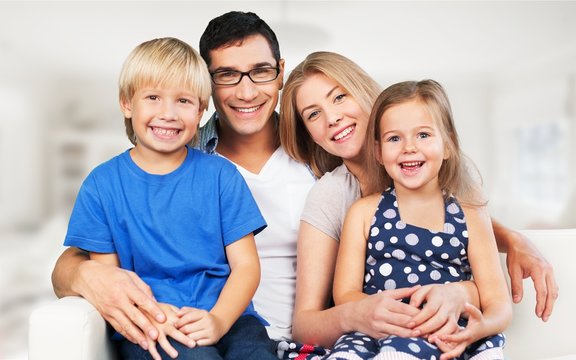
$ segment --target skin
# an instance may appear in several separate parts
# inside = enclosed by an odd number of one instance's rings
[[[167,318],[156,302],[148,286],[132,272],[89,260],[88,254],[77,248],[70,248],[65,250],[56,263],[52,276],[53,287],[57,296],[82,296],[92,303],[107,321],[130,341],[140,344],[145,350],[148,346],[147,337],[157,340],[158,332],[150,319],[163,323]],[[266,84],[252,84],[245,76],[242,80],[242,85],[248,87],[248,91],[265,91],[269,95],[257,94],[258,99],[269,98],[263,118],[269,119],[260,129],[255,125],[252,131],[239,132],[226,121],[228,117],[233,118],[234,111],[223,111],[229,106],[236,107],[255,105],[250,96],[239,94],[229,98],[228,105],[223,100],[230,89],[213,88],[213,101],[221,117],[217,151],[244,168],[255,173],[261,169],[278,146],[271,116],[277,104],[278,92],[282,87],[284,67],[284,59],[279,64],[281,71],[277,81],[273,82],[269,93]],[[547,321],[559,292],[551,266],[528,239],[493,221],[494,230],[500,251],[508,253],[507,261],[512,283],[513,300],[518,303],[522,298],[522,279],[532,277],[537,293],[536,314]],[[339,306],[321,312],[323,328],[309,338],[311,343],[325,335],[335,340],[342,333],[355,329],[370,334],[377,334],[386,330],[386,314],[379,310],[379,303],[388,300],[383,297],[374,297],[357,306]],[[211,51],[211,71],[223,66],[228,66],[241,71],[248,71],[255,64],[274,61],[270,48],[258,48],[259,59],[250,60],[249,55],[256,54],[256,50],[246,51],[245,42],[238,46],[225,47]],[[322,289],[317,289],[316,298],[311,304],[304,304],[302,299],[296,299],[296,307],[312,308],[325,307],[325,300],[330,294]],[[317,233],[303,222],[299,237],[317,236],[319,247],[324,242],[331,244],[334,240]],[[423,287],[413,294],[411,300],[415,306],[429,295],[428,304],[435,293]],[[294,336],[306,326],[306,315],[303,311],[294,320]],[[326,266],[317,270],[322,274],[321,282],[332,282],[331,263],[325,262]],[[453,311],[442,302],[434,302],[438,314],[447,319]],[[308,258],[305,249],[299,246],[298,263],[314,262],[314,258]],[[409,325],[420,323],[433,316],[424,309]],[[465,296],[461,288],[448,286],[442,293],[453,292],[453,296]],[[306,285],[299,281],[297,287],[316,292],[313,284]],[[325,256],[335,260],[337,248],[330,249]],[[428,332],[439,324],[433,324],[427,328],[422,326],[422,332]],[[303,275],[299,268],[299,279],[306,279],[310,274]],[[394,297],[405,297],[407,294],[395,294]],[[314,327],[309,327],[312,332],[316,331]]]

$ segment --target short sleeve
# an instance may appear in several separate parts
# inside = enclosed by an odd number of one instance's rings
[[[99,195],[95,177],[91,174],[83,183],[79,191],[70,219],[64,245],[77,247],[87,251],[103,253],[112,253],[116,252],[111,233],[102,203]]]

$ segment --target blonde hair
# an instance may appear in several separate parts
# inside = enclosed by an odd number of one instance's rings
[[[370,117],[364,149],[368,158],[376,158],[376,153],[380,139],[380,122],[385,112],[392,107],[413,100],[419,100],[424,104],[440,130],[440,134],[449,155],[448,159],[443,162],[438,175],[439,187],[445,191],[445,196],[454,195],[460,201],[469,205],[478,206],[487,204],[481,193],[481,180],[480,175],[472,162],[462,153],[459,143],[458,135],[454,124],[452,112],[449,100],[445,91],[439,83],[433,80],[423,80],[421,81],[408,81],[395,84],[387,88],[379,95],[374,104]],[[368,162],[367,175],[370,188],[380,192],[393,185],[393,181],[382,165],[378,163]],[[473,171],[476,175],[477,181],[472,175]]]
[[[188,89],[199,98],[200,110],[206,110],[211,92],[211,78],[205,63],[196,50],[185,42],[175,38],[167,37],[150,40],[139,45],[129,54],[123,65],[119,78],[119,97],[121,101],[130,101],[137,90],[147,86],[182,86]],[[130,141],[135,145],[136,141],[131,119],[125,118],[126,133]]]
[[[342,159],[329,153],[317,144],[314,141],[308,132],[297,109],[296,98],[296,93],[308,77],[317,74],[322,74],[336,81],[359,105],[368,117],[373,103],[381,90],[380,86],[367,73],[351,60],[341,55],[331,52],[314,52],[292,70],[284,86],[281,99],[279,129],[280,141],[288,155],[298,161],[308,164],[316,176],[320,177],[325,173],[332,170],[342,163]]]

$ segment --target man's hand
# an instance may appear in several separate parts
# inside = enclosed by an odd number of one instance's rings
[[[535,246],[523,235],[515,231],[511,231],[509,236],[513,237],[508,243],[506,263],[511,281],[512,298],[515,303],[519,303],[523,297],[523,279],[530,277],[533,281],[536,292],[536,303],[535,314],[544,321],[548,320],[553,310],[556,299],[557,301],[559,289],[555,279],[552,266],[541,254]]]
[[[73,283],[74,291],[87,299],[112,326],[128,340],[139,345],[148,351],[148,341],[158,339],[158,332],[145,314],[154,318],[158,323],[162,323],[167,319],[157,304],[149,287],[134,273],[114,266],[101,264],[95,261],[87,260],[78,265],[76,279]]]

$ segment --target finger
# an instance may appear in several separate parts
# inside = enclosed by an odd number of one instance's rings
[[[534,283],[534,287],[536,291],[536,303],[535,312],[538,317],[542,317],[548,295],[548,291],[547,286],[546,279],[542,269],[540,269],[530,275]]]
[[[509,274],[511,283],[512,297],[514,303],[518,303],[522,300],[523,296],[523,278],[522,271],[520,267],[509,264],[508,269]]]
[[[158,339],[158,343],[167,354],[172,358],[176,358],[178,357],[178,353],[174,347],[172,346],[165,335],[161,335]]]
[[[430,287],[422,287],[416,291],[411,295],[409,304],[414,307],[419,308],[425,301],[430,289]]]
[[[542,321],[547,321],[553,312],[554,306],[559,294],[559,289],[557,284],[553,273],[549,273],[547,276],[547,286],[549,290],[545,308],[542,317]]]
[[[193,309],[192,310],[192,311],[186,313],[181,316],[174,324],[175,328],[180,328],[186,325],[190,324],[195,323],[203,318],[208,314],[205,310]],[[181,312],[176,313],[179,315]]]
[[[435,338],[443,335],[455,333],[459,328],[459,327],[456,320],[451,318],[448,318],[446,322],[440,326],[428,331],[428,328],[425,328],[421,329],[422,333],[430,333],[432,338]]]
[[[105,319],[110,323],[113,328],[125,338],[129,341],[135,344],[139,344],[143,349],[147,350],[147,339],[143,332],[126,316],[125,316],[123,312],[117,310],[112,312],[105,315]]]
[[[142,311],[148,314],[160,323],[163,323],[166,319],[165,315],[160,308],[154,298],[147,284],[144,283],[136,274],[129,272],[131,278],[136,287],[127,289],[127,294],[129,299]],[[144,320],[149,323],[149,322],[143,314]],[[142,319],[138,318],[141,322]]]
[[[133,325],[129,327],[130,335],[134,336],[134,334],[146,334],[146,336],[154,340],[158,337],[158,331],[145,314],[140,310],[141,308],[131,304],[123,309],[126,314],[127,320]]]
[[[190,348],[192,348],[196,346],[196,342],[191,338],[181,331],[175,328],[171,328],[171,329],[167,331],[167,335],[168,335],[175,340],[186,346]]]
[[[421,288],[421,285],[417,285],[409,288],[403,288],[391,290],[387,290],[386,292],[382,292],[383,295],[388,296],[396,300],[400,300],[409,297],[411,297],[414,292]]]
[[[154,341],[150,341],[148,342],[149,346],[149,352],[153,359],[154,360],[162,360],[162,358],[158,352],[156,348],[156,342]]]
[[[432,306],[426,306],[415,315],[411,320],[409,324],[409,327],[418,327],[436,317],[433,316],[437,313],[436,309]],[[440,327],[440,324],[435,325]],[[429,327],[434,325],[428,325]],[[438,319],[435,320],[438,322]]]
[[[465,348],[465,344],[459,344],[450,349],[446,349],[449,350],[445,352],[440,356],[440,360],[446,360],[455,358],[459,356],[464,352]]]

